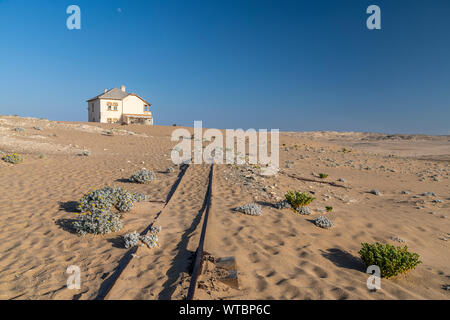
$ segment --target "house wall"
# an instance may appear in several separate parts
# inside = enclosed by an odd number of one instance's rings
[[[99,122],[100,116],[100,100],[98,99],[93,101],[88,102],[88,121],[91,122]]]
[[[123,104],[121,100],[104,99],[100,99],[100,122],[104,123],[108,123],[108,119],[114,119],[119,122],[123,121],[122,120],[122,116]],[[114,104],[117,103],[118,105],[117,111],[111,110],[110,112],[108,109],[108,103]]]
[[[144,112],[144,107],[146,103],[136,96],[134,96],[130,95],[123,99],[124,110],[123,111],[124,114],[131,114],[148,115],[152,115],[151,112]]]

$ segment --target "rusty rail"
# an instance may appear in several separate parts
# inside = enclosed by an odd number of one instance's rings
[[[206,207],[205,207],[203,224],[202,228],[198,247],[196,251],[194,264],[191,279],[190,284],[187,295],[187,300],[193,300],[194,295],[197,284],[198,276],[202,273],[202,268],[204,252],[203,250],[205,238],[211,203],[212,185],[214,166],[212,163],[211,166],[209,176],[209,182],[207,191],[206,196]]]

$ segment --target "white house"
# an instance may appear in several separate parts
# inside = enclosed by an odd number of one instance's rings
[[[153,125],[153,117],[150,108],[151,104],[136,94],[132,93],[127,93],[125,90],[125,86],[121,86],[121,89],[115,88],[108,90],[103,91],[105,92],[87,101],[88,103],[88,122],[115,123],[124,123],[128,124],[139,123],[149,125]]]

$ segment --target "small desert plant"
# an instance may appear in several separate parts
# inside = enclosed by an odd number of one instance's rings
[[[39,156],[40,159],[44,159],[45,157],[45,155],[41,153]]]
[[[73,225],[76,231],[82,235],[87,233],[102,234],[119,231],[122,227],[121,217],[120,214],[112,213],[111,210],[112,207],[116,208],[119,212],[129,212],[135,203],[147,199],[147,196],[139,193],[130,193],[126,190],[120,187],[115,187],[107,186],[101,189],[95,189],[85,195],[80,199],[77,207],[81,214],[78,219]]]
[[[274,204],[274,207],[278,209],[292,208],[290,204],[287,200],[282,200]]]
[[[80,213],[78,220],[74,221],[73,226],[76,231],[81,235],[86,235],[87,233],[96,234],[105,234],[118,231],[122,229],[123,225],[119,214],[112,213],[108,211],[101,212],[103,213],[96,212]]]
[[[124,239],[124,243],[126,249],[134,247],[138,245],[140,234],[135,231],[132,233],[128,233],[123,237]]]
[[[159,246],[159,240],[157,234],[161,231],[161,227],[151,227],[150,232],[149,234],[145,235],[140,235],[135,231],[132,233],[128,233],[123,237],[125,248],[130,248],[134,247],[138,245],[140,241],[147,245],[149,249],[150,248],[153,248],[157,246]]]
[[[391,245],[387,244],[384,245],[378,242],[374,244],[362,243],[362,247],[359,253],[363,261],[367,266],[374,265],[378,266],[381,271],[381,277],[388,278],[395,276],[402,273],[406,273],[416,267],[421,262],[417,253],[408,252],[407,246],[397,248]]]
[[[241,206],[240,206],[234,209],[236,211],[250,215],[256,216],[260,216],[262,213],[261,214],[262,209],[261,206],[255,203],[252,203]]]
[[[291,206],[294,210],[300,207],[303,207],[309,205],[315,198],[310,194],[305,192],[301,193],[297,191],[288,191],[285,195],[285,197],[287,201]]]
[[[322,228],[327,229],[333,227],[333,222],[327,218],[323,216],[320,216],[314,220],[315,225]]]
[[[328,174],[324,173],[319,173],[319,178],[324,179],[328,177]]]
[[[14,154],[7,154],[2,157],[2,160],[9,163],[16,164],[23,162],[23,157],[20,155],[16,153],[12,153]]]
[[[129,179],[132,183],[133,182],[144,184],[154,181],[156,178],[155,174],[150,170],[142,169],[140,170],[132,175],[131,176]]]
[[[333,207],[331,206],[326,206],[325,208],[327,212],[331,212],[333,209]]]

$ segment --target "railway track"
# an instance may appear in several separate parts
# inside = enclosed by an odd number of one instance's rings
[[[211,202],[212,185],[214,170],[214,165],[185,165],[171,191],[163,208],[141,234],[145,234],[154,226],[161,226],[162,230],[159,235],[160,247],[151,249],[139,246],[131,249],[124,255],[114,273],[103,284],[97,299],[101,300],[130,299],[193,299],[197,280],[202,270],[202,264],[204,252],[203,247],[205,240]],[[180,284],[184,277],[191,272],[189,287],[187,294]]]

